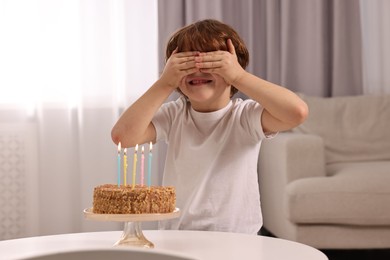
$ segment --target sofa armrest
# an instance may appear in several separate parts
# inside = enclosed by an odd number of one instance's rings
[[[282,178],[285,185],[286,184],[297,179],[311,177],[327,176],[326,175],[324,145],[322,138],[315,135],[284,132],[272,139],[264,140],[262,143],[259,156],[258,167],[258,174],[267,178]],[[270,175],[278,175],[276,176],[268,176]]]

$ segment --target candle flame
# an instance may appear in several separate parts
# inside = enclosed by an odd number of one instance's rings
[[[121,142],[119,142],[118,145],[118,153],[120,153],[121,149]]]
[[[149,151],[152,152],[152,148],[153,146],[152,142],[150,142],[149,147]]]
[[[136,144],[135,149],[135,153],[137,153],[138,149],[138,144]]]
[[[144,146],[142,146],[142,155],[144,152]]]
[[[124,155],[127,155],[127,148],[124,148]]]

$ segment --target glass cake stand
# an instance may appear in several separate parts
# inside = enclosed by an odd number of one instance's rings
[[[148,248],[152,248],[154,247],[153,243],[146,239],[142,231],[141,223],[143,222],[165,220],[180,217],[180,211],[177,207],[173,212],[169,213],[163,213],[141,214],[99,214],[93,213],[92,208],[84,209],[84,215],[87,220],[104,221],[124,222],[124,229],[121,238],[113,246],[134,246]]]

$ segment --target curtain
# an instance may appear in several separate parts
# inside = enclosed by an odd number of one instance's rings
[[[250,64],[247,70],[252,73],[265,79],[281,85],[294,91],[317,96],[330,96],[353,95],[362,94],[362,76],[361,39],[359,1],[307,0],[245,0],[241,1],[227,0],[210,0],[187,1],[168,0],[159,3],[159,29],[161,52],[165,46],[167,37],[174,31],[184,25],[206,18],[214,18],[232,25],[246,42],[250,55]],[[160,61],[160,69],[164,64]]]
[[[390,9],[390,2],[386,0],[360,0],[361,8],[360,10],[362,19],[361,25],[363,37],[363,46],[362,50],[363,56],[363,90],[365,94],[390,94],[390,74],[387,72],[390,71],[390,44],[390,19],[389,15]]]
[[[101,183],[117,183],[117,147],[111,142],[110,131],[123,109],[133,103],[158,77],[157,38],[157,4],[155,0],[117,1],[103,0],[0,0],[0,176],[0,220],[0,239],[34,235],[42,235],[86,231],[121,229],[121,224],[87,221],[83,217],[83,209],[92,206],[93,188]],[[159,182],[157,165],[153,160],[153,185]],[[154,158],[158,159],[158,154],[154,154]],[[133,164],[129,157],[129,165]]]

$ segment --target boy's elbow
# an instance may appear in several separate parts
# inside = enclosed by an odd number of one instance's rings
[[[124,138],[123,131],[122,131],[116,127],[114,126],[112,130],[111,131],[111,137],[113,142],[117,145],[118,145],[120,141],[121,142],[123,146],[123,140]]]
[[[117,145],[118,145],[120,141],[122,148],[129,147],[135,147],[136,144],[138,144],[142,143],[142,137],[136,134],[136,132],[133,127],[131,127],[120,125],[121,126],[115,125],[111,131],[111,137],[113,142]]]
[[[303,123],[307,118],[309,114],[309,110],[307,104],[304,102],[301,103],[301,104],[296,107],[295,116],[295,122],[296,126],[297,126]]]

